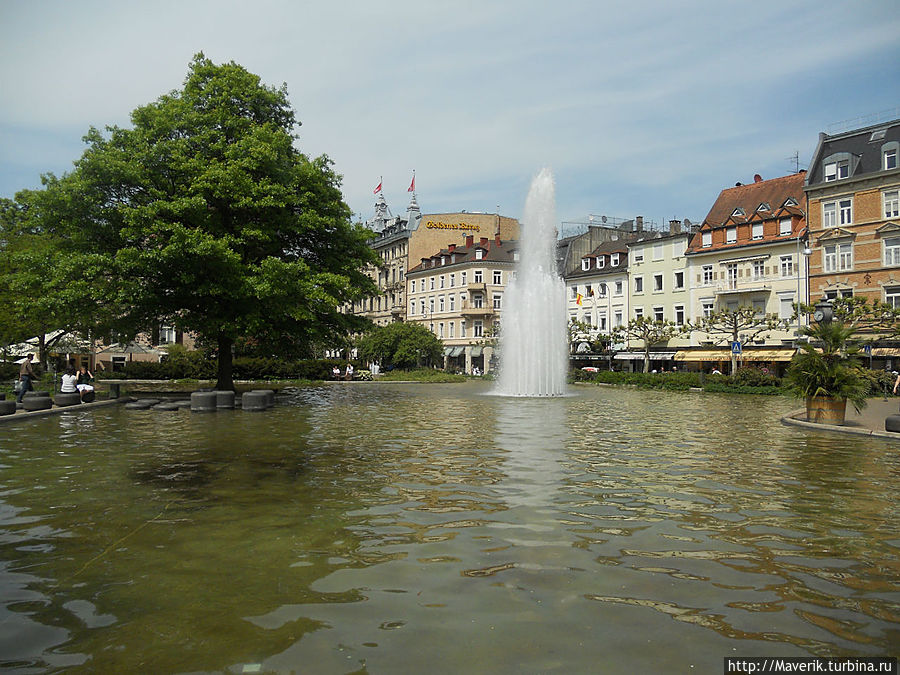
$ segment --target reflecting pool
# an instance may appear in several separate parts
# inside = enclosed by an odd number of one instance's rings
[[[882,655],[900,645],[900,454],[897,447],[877,440],[812,433],[777,422],[796,403],[777,398],[662,393],[578,386],[571,397],[551,399],[487,397],[488,385],[357,384],[303,388],[266,413],[133,411],[117,406],[64,414],[0,428],[0,672],[198,673],[722,672],[723,656]]]

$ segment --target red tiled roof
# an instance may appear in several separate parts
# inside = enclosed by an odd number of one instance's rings
[[[799,204],[803,203],[803,185],[806,174],[804,172],[726,189],[722,191],[703,222],[714,227],[724,225],[729,221],[747,222],[755,213],[760,204],[766,203],[770,205],[773,218],[785,202],[791,197]],[[732,215],[737,208],[743,208],[744,217],[736,216],[732,220]]]

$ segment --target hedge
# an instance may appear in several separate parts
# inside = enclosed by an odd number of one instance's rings
[[[343,374],[346,361],[319,359],[293,360],[288,361],[275,358],[255,357],[236,357],[233,362],[233,379],[238,380],[266,380],[270,379],[285,380],[303,379],[308,380],[323,380],[332,379],[332,369],[337,365]],[[128,362],[123,371],[102,376],[113,379],[215,379],[217,375],[217,365],[215,360],[205,358],[201,352],[186,352],[179,354],[176,358],[170,357],[161,362]],[[354,368],[358,371],[362,370],[363,364],[354,361]]]

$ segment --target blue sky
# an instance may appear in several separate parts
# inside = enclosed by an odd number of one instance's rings
[[[164,0],[153,2],[0,0],[0,197],[40,185],[41,172],[65,173],[83,150],[81,138],[90,126],[127,125],[130,110],[182,85],[191,56],[201,50],[215,62],[236,61],[273,86],[285,83],[300,122],[298,147],[311,156],[328,154],[344,178],[344,197],[359,218],[372,216],[373,189],[383,175],[385,197],[394,213],[405,212],[413,169],[419,203],[424,212],[472,210],[520,217],[531,178],[545,165],[555,173],[559,220],[581,220],[590,213],[652,220],[703,219],[720,190],[759,175],[769,178],[792,173],[794,152],[804,169],[820,133],[841,122],[888,111],[900,118],[900,12],[897,0],[708,2],[495,1],[489,0],[355,2]]]

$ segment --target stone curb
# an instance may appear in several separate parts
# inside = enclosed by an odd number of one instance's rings
[[[806,416],[806,408],[795,410],[781,418],[781,422],[786,425],[802,427],[810,430],[830,432],[873,437],[900,442],[900,433],[875,430],[864,427],[853,427],[815,423],[809,422],[805,420],[797,419],[797,416]]]
[[[84,403],[77,405],[59,407],[55,406],[49,409],[33,411],[18,410],[13,414],[0,416],[0,424],[16,421],[22,421],[38,417],[42,417],[98,407],[102,407],[115,404],[128,402],[129,398],[122,398],[110,400],[96,401],[90,403]]]

